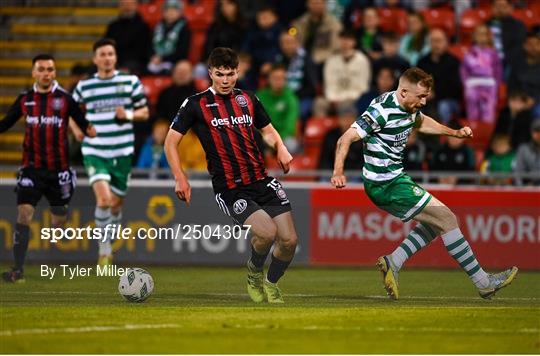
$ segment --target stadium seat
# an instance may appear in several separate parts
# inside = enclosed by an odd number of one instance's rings
[[[534,26],[539,25],[540,25],[540,13],[537,13],[531,9],[515,9],[512,16],[520,20],[524,23],[528,30],[531,30]]]
[[[451,39],[455,34],[455,17],[454,13],[451,9],[445,8],[441,8],[439,9],[425,9],[420,11],[422,15],[423,15],[428,26],[430,28],[438,27],[443,29]]]
[[[449,52],[456,57],[462,62],[463,58],[468,51],[469,50],[469,46],[465,44],[459,43],[448,46],[448,50]]]
[[[199,92],[205,91],[210,85],[210,80],[207,78],[200,78],[198,79],[194,79],[194,83],[195,89]]]
[[[401,35],[407,32],[407,12],[400,8],[378,8],[378,11],[380,19],[380,24],[381,28],[385,31],[389,31],[394,32]]]
[[[489,12],[484,9],[466,9],[461,16],[460,26],[459,31],[460,31],[459,36],[460,42],[465,43],[470,43],[472,39],[472,34],[476,26],[477,26],[487,20]]]
[[[198,63],[200,61],[203,54],[204,48],[206,41],[207,34],[206,30],[193,30],[192,28],[191,36],[190,49],[188,54],[188,58],[191,63],[194,64]]]
[[[507,104],[507,90],[508,92],[507,85],[504,83],[500,83],[498,89],[498,99],[497,108],[499,111],[503,109]]]
[[[161,7],[164,0],[156,0],[151,2],[138,5],[138,11],[141,16],[147,25],[153,30],[156,25],[158,24],[161,19]]]
[[[206,0],[202,1],[199,1],[193,4],[185,3],[184,10],[184,14],[191,30],[202,30],[206,31],[214,21],[215,4],[215,0]]]
[[[141,77],[141,81],[144,87],[144,91],[152,107],[155,107],[158,98],[161,91],[172,83],[172,79],[167,76],[149,76],[145,77]]]
[[[470,146],[476,150],[485,150],[489,144],[491,139],[494,128],[494,124],[490,123],[486,123],[478,121],[469,121],[465,119],[463,122],[463,126],[467,125],[472,129],[474,138],[469,141]]]
[[[325,136],[327,132],[337,126],[337,118],[310,118],[306,123],[303,142],[304,142],[304,154],[308,156],[317,161],[320,156],[321,146]]]

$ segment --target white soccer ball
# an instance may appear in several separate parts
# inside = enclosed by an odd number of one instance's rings
[[[118,291],[125,299],[131,302],[142,302],[148,298],[152,294],[154,287],[154,282],[152,277],[146,270],[139,268],[128,268],[125,274],[122,275],[119,280]]]

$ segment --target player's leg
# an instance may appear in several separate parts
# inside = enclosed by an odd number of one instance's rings
[[[3,273],[2,278],[6,281],[15,283],[20,282],[24,282],[24,264],[29,242],[30,228],[29,228],[35,209],[33,205],[29,204],[21,204],[17,206],[18,214],[13,235],[13,250],[14,264],[11,270]]]
[[[271,257],[271,262],[267,274],[264,286],[265,292],[269,302],[276,303],[283,303],[283,298],[280,290],[276,285],[279,280],[284,274],[293,259],[296,249],[298,239],[291,212],[288,211],[274,217],[273,220],[277,228],[277,235],[275,247]]]
[[[247,277],[247,287],[248,293],[252,300],[256,302],[262,302],[265,297],[263,286],[264,276],[263,268],[266,259],[275,240],[277,232],[277,228],[271,217],[263,210],[260,209],[254,212],[247,218],[243,224],[249,226],[252,234],[251,243],[251,256],[247,263],[248,274]]]
[[[478,289],[480,294],[484,298],[490,298],[500,289],[511,283],[517,273],[517,268],[514,267],[498,274],[490,275],[483,270],[475,255],[460,229],[455,214],[446,206],[436,198],[432,198],[428,204],[419,214],[415,216],[415,220],[427,225],[432,226],[440,232],[443,242],[448,252],[464,270]]]
[[[98,262],[99,265],[107,265],[112,255],[112,250],[110,236],[105,234],[105,229],[107,225],[111,224],[111,216],[112,194],[107,180],[100,180],[93,182],[92,187],[95,197],[96,202],[95,213],[95,224],[96,228],[101,229],[102,237],[98,242],[99,251],[98,253],[99,257]]]
[[[24,282],[24,264],[29,242],[30,232],[30,224],[34,215],[35,207],[41,198],[42,194],[42,184],[41,179],[33,169],[23,168],[18,173],[16,190],[17,198],[17,218],[13,235],[13,247],[14,265],[11,270],[3,273],[2,277],[5,281],[12,282]]]

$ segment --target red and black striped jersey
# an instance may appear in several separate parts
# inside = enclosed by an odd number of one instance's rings
[[[183,102],[170,127],[184,135],[192,127],[199,139],[206,154],[208,170],[212,178],[213,187],[217,191],[248,185],[262,179],[267,176],[263,155],[256,142],[255,135],[255,129],[260,129],[270,124],[271,120],[257,97],[252,93],[235,88],[229,95],[220,95],[210,88],[205,91],[190,97]]]
[[[25,117],[26,125],[23,146],[23,155],[22,166],[53,171],[63,171],[69,169],[68,154],[68,129],[69,117],[73,118],[81,130],[85,132],[89,124],[79,106],[73,99],[71,95],[55,82],[50,93],[38,93],[36,86],[20,94],[13,105],[9,109],[5,117],[0,122],[0,133],[6,131],[16,123],[21,117]]]

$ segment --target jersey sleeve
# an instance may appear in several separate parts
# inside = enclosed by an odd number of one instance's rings
[[[252,98],[254,105],[254,124],[257,129],[261,129],[271,123],[271,120],[269,116],[261,102],[258,97],[254,94],[250,95],[251,99]]]
[[[358,132],[359,136],[363,139],[367,136],[374,133],[380,132],[382,128],[384,128],[386,121],[377,108],[370,105],[364,113],[350,126]]]
[[[131,95],[134,108],[136,110],[144,107],[147,106],[147,101],[146,97],[144,93],[144,87],[138,77],[134,76],[133,90],[132,91]]]
[[[74,99],[73,97],[69,96],[68,97],[68,112],[70,117],[73,118],[77,125],[81,130],[81,131],[85,132],[89,125],[89,123],[86,119],[84,114],[79,105]]]
[[[21,101],[24,95],[25,94],[20,94],[17,98],[15,102],[11,105],[7,112],[5,117],[0,121],[0,133],[6,131],[14,125],[20,118],[22,116]]]
[[[76,86],[74,90],[73,89],[72,97],[75,102],[79,104],[84,104],[84,99],[82,95],[82,81],[79,81]]]
[[[172,122],[170,128],[184,135],[186,134],[188,130],[192,127],[195,121],[196,117],[196,113],[193,107],[193,100],[190,100],[190,97],[184,100]]]

